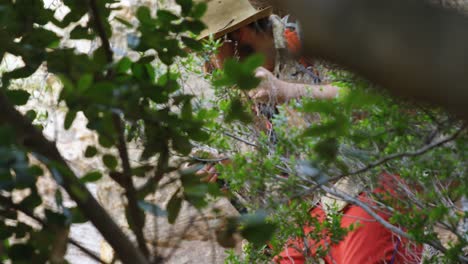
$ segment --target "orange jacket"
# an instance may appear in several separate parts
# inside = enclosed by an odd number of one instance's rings
[[[377,221],[360,207],[353,205],[349,205],[343,209],[343,216],[341,223],[341,228],[348,228],[353,224],[357,226],[354,230],[348,233],[343,240],[336,244],[331,243],[329,235],[325,232],[322,240],[316,240],[309,238],[305,244],[303,239],[291,239],[286,245],[284,250],[275,259],[276,263],[283,264],[302,264],[306,263],[305,253],[309,256],[315,256],[319,248],[330,248],[329,254],[322,259],[327,264],[382,264],[386,263],[399,264],[413,264],[420,263],[420,259],[422,251],[420,246],[412,245],[409,241],[394,234]],[[381,178],[381,187],[373,191],[375,193],[384,193],[384,190],[393,190],[396,186],[398,177],[394,177],[384,174]],[[326,221],[326,215],[320,204],[310,211],[311,217],[321,222]],[[369,204],[373,203],[366,194],[359,195],[360,200]],[[310,233],[314,230],[314,226],[305,226],[303,229],[306,235]],[[390,214],[381,211],[377,213],[386,220],[389,220]],[[308,250],[304,247],[308,244]]]

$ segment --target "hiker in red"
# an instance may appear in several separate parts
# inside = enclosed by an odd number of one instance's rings
[[[303,97],[309,97],[317,99],[333,99],[339,94],[338,88],[323,81],[310,61],[299,56],[301,46],[299,37],[294,28],[294,23],[286,23],[276,16],[269,16],[268,8],[261,10],[255,10],[246,0],[221,0],[217,1],[208,1],[208,9],[203,21],[208,27],[199,38],[205,38],[211,35],[215,39],[220,39],[221,44],[217,52],[207,61],[206,66],[207,71],[222,68],[226,59],[233,58],[243,60],[257,52],[265,56],[264,65],[256,70],[256,76],[262,79],[261,84],[247,95],[259,105],[270,105],[274,108],[279,104]],[[361,208],[350,204],[345,205],[339,210],[343,215],[341,226],[348,227],[352,224],[359,224],[356,229],[347,234],[342,241],[334,244],[326,234],[320,239],[291,239],[285,246],[285,250],[273,260],[279,263],[307,263],[307,256],[315,256],[319,247],[329,249],[328,254],[321,259],[321,263],[340,264],[419,263],[420,251],[419,247],[411,248],[407,240],[397,236],[383,226]],[[310,211],[310,216],[320,222],[326,221],[326,209],[323,201]],[[353,197],[357,197],[361,200],[371,204],[370,196],[360,190],[353,193]],[[216,180],[216,171],[207,168],[208,180]],[[373,190],[373,194],[382,192],[389,187],[383,184],[381,189]],[[391,215],[384,212],[378,212],[381,217],[388,220]],[[313,230],[313,226],[304,226],[304,233],[309,233]],[[292,56],[280,57],[288,48]],[[271,123],[267,122],[267,129],[272,130]],[[218,10],[233,10],[227,14]],[[256,111],[260,115],[266,115],[260,111]],[[275,111],[270,111],[266,113],[272,115]]]
[[[311,239],[307,239],[306,244],[304,239],[292,239],[285,245],[285,249],[275,258],[276,263],[283,264],[301,264],[306,263],[306,257],[316,257],[317,250],[320,248],[329,250],[326,256],[321,258],[319,263],[333,264],[417,264],[421,262],[422,247],[411,244],[408,240],[393,233],[376,220],[359,206],[347,204],[341,211],[343,215],[341,222],[341,228],[347,228],[353,225],[357,226],[351,231],[341,241],[336,244],[331,243],[329,236],[323,231],[324,237],[318,241]],[[393,175],[383,174],[381,177],[380,188],[375,189],[372,193],[397,195],[395,192],[389,192],[385,190],[396,190],[399,178]],[[326,211],[323,204],[319,204],[310,211],[311,218],[319,222],[326,221]],[[359,200],[369,205],[375,205],[369,195],[362,193],[358,197]],[[391,216],[388,212],[378,211],[378,215],[387,221]],[[314,226],[305,226],[303,230],[306,235],[314,230]]]

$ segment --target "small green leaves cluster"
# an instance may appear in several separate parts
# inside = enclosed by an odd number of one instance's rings
[[[45,167],[59,184],[67,183],[68,190],[79,204],[89,199],[83,185],[97,181],[107,175],[128,192],[129,204],[125,211],[129,227],[136,235],[144,224],[143,212],[159,217],[167,217],[170,223],[175,223],[185,201],[199,210],[206,207],[213,197],[223,196],[217,184],[204,182],[192,171],[183,170],[169,162],[176,156],[186,160],[194,144],[207,143],[210,137],[209,131],[217,125],[212,121],[218,116],[215,110],[193,106],[193,95],[187,94],[181,88],[181,73],[174,65],[181,60],[193,61],[191,52],[202,51],[204,45],[195,38],[205,27],[200,19],[206,10],[206,4],[185,0],[175,0],[180,7],[180,13],[160,9],[155,12],[146,6],[139,6],[136,11],[136,25],[118,16],[114,19],[129,30],[127,47],[139,56],[116,56],[113,51],[112,39],[114,28],[110,21],[111,13],[118,9],[119,1],[113,0],[79,2],[64,0],[62,4],[70,10],[63,18],[57,19],[56,10],[44,6],[44,1],[19,0],[19,1],[0,0],[0,37],[4,40],[0,45],[0,59],[8,54],[23,59],[24,66],[2,74],[0,95],[5,97],[9,104],[18,106],[26,104],[30,96],[28,90],[12,86],[13,80],[29,77],[42,66],[50,73],[58,77],[63,87],[58,100],[68,108],[63,125],[64,129],[70,129],[78,115],[82,113],[88,121],[87,127],[97,133],[99,145],[88,145],[84,153],[85,158],[101,160],[106,169],[87,171],[78,179],[57,156],[49,157],[46,150],[40,155],[16,133],[17,126],[3,123],[5,113],[0,114],[0,151],[2,155],[0,163],[0,209],[2,245],[0,255],[1,261],[26,262],[34,258],[39,263],[45,263],[55,256],[64,257],[70,224],[87,222],[88,218],[81,209],[64,207],[62,193],[56,192],[57,211],[47,211],[43,217],[35,216],[35,209],[42,203],[36,184]],[[259,81],[253,75],[253,71],[262,64],[262,58],[256,56],[240,64],[233,61],[228,63],[225,75],[220,75],[219,86],[238,86],[244,91],[255,88]],[[252,215],[234,219],[236,231],[255,244],[261,244],[270,238],[274,225],[265,222],[265,216]],[[161,181],[168,173],[177,174],[180,187],[171,197],[165,209],[144,200],[156,191]],[[100,46],[86,55],[68,46],[56,29],[70,31],[70,41],[99,40]],[[227,118],[233,120],[248,120],[248,113],[244,110],[244,103],[238,99],[226,102]],[[138,159],[139,165],[127,164],[128,155],[127,144],[139,140],[144,146],[139,156],[130,158]],[[41,228],[34,227],[19,220],[17,212],[22,212],[36,220]],[[12,201],[12,192],[25,190],[29,193],[20,203]],[[145,182],[136,189],[132,184],[132,177],[139,177]],[[28,121],[33,122],[38,115],[31,109],[27,114]],[[38,136],[37,131],[29,131]]]
[[[373,196],[383,207],[392,210],[391,223],[405,230],[414,243],[430,243],[439,240],[433,227],[443,225],[446,232],[458,237],[457,241],[449,244],[447,254],[439,254],[440,261],[458,261],[458,256],[462,254],[461,248],[466,247],[467,241],[460,226],[466,219],[466,213],[460,213],[461,206],[451,207],[451,203],[466,195],[467,134],[463,132],[455,139],[418,155],[405,155],[389,159],[375,166],[368,166],[380,160],[397,154],[414,153],[456,133],[462,128],[462,123],[441,110],[395,99],[386,94],[377,92],[372,84],[345,71],[336,71],[332,77],[335,85],[345,92],[335,100],[327,101],[305,98],[277,108],[278,112],[272,120],[276,143],[271,145],[271,137],[263,132],[254,136],[251,131],[259,131],[250,124],[235,123],[221,126],[220,130],[258,145],[249,153],[234,154],[231,167],[220,167],[222,177],[230,184],[230,188],[248,201],[244,206],[252,211],[261,208],[266,208],[272,221],[278,228],[269,244],[281,248],[290,237],[305,237],[301,226],[313,224],[308,213],[322,194],[315,186],[318,182],[326,183],[330,177],[349,174],[368,167],[357,175],[351,176],[361,178],[366,184],[369,192],[378,185],[381,173],[390,173],[410,186],[409,190],[402,187],[382,196]],[[349,230],[343,230],[337,225],[324,227],[316,226],[317,232],[310,233],[309,236],[319,235],[325,229],[330,230],[330,236],[338,243]],[[231,148],[223,143],[218,146],[236,153],[235,146],[244,143],[220,133],[214,144],[222,142],[221,138],[231,143]],[[309,169],[317,173],[316,177],[301,177],[296,168],[303,165],[305,160]],[[262,261],[265,251],[258,249],[251,251],[249,262]],[[224,98],[229,97],[222,93],[217,107],[228,112]],[[302,125],[292,127],[290,120],[298,116],[303,120]],[[340,214],[330,217],[329,223],[340,223]],[[234,97],[239,96],[236,91],[222,90]],[[231,257],[230,263],[242,260]],[[291,112],[298,115],[291,118]]]

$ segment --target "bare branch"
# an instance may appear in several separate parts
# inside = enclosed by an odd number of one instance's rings
[[[374,168],[386,163],[392,160],[398,159],[406,157],[414,157],[422,155],[434,149],[454,140],[460,136],[462,132],[467,128],[467,124],[463,124],[461,128],[460,128],[452,135],[434,143],[426,145],[418,150],[411,152],[406,152],[393,154],[371,163],[364,167],[348,173],[330,178],[329,181],[337,180],[344,177],[349,176],[360,174]]]
[[[258,148],[258,145],[257,145],[246,140],[236,136],[228,132],[223,132],[223,134],[227,136],[243,143],[253,147]]]
[[[108,264],[104,261],[94,253],[88,249],[83,246],[79,243],[73,239],[71,238],[68,239],[68,240],[70,244],[74,245],[76,247],[81,251],[94,260],[102,264]]]
[[[190,158],[196,161],[202,162],[215,163],[225,161],[230,159],[230,157],[225,157],[214,159],[205,159],[193,156],[190,156]]]
[[[143,212],[139,209],[138,205],[138,201],[136,191],[132,178],[132,174],[127,147],[125,139],[124,134],[125,133],[121,118],[118,114],[114,113],[113,116],[114,126],[117,132],[118,136],[118,142],[117,146],[121,161],[122,161],[123,173],[122,186],[125,190],[125,194],[127,198],[128,202],[129,216],[132,219],[127,219],[134,224],[130,225],[132,230],[136,237],[138,245],[143,254],[148,257],[149,256],[149,252],[143,232],[144,224],[144,216]]]

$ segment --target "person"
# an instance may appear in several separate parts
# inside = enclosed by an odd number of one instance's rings
[[[265,59],[263,66],[256,70],[256,76],[264,80],[257,89],[250,93],[253,100],[263,102],[274,99],[277,103],[282,103],[305,96],[321,99],[330,99],[338,96],[338,88],[322,81],[318,81],[320,77],[318,72],[307,68],[313,68],[313,63],[302,59],[300,63],[290,59],[287,63],[292,63],[297,68],[283,67],[279,65],[281,55],[278,49],[287,49],[292,56],[297,55],[300,50],[299,37],[294,29],[294,23],[288,23],[288,27],[285,26],[279,30],[284,33],[284,44],[280,48],[274,38],[274,24],[281,24],[285,22],[270,18],[272,9],[268,7],[258,11],[253,8],[246,0],[237,1],[233,0],[225,0],[221,1],[209,1],[207,11],[202,20],[208,27],[199,35],[200,40],[212,35],[214,39],[222,38],[223,42],[217,53],[207,63],[206,68],[210,71],[216,68],[222,68],[227,59],[236,57],[241,61],[256,53],[263,54]],[[225,9],[236,10],[230,14]]]
[[[246,0],[218,0],[207,2],[208,6],[206,14],[202,19],[207,26],[206,30],[201,33],[200,39],[212,37],[223,41],[217,53],[212,56],[206,64],[207,70],[222,68],[225,61],[230,58],[242,60],[255,53],[263,54],[265,58],[263,66],[257,69],[255,73],[262,80],[259,87],[249,92],[249,96],[257,103],[280,104],[304,97],[310,97],[318,99],[333,99],[339,95],[339,89],[329,83],[325,75],[313,60],[299,57],[300,37],[297,23],[290,23],[272,14],[269,7],[257,10]],[[360,207],[334,198],[322,197],[317,204],[313,204],[310,213],[311,219],[321,222],[326,221],[330,206],[342,213],[341,227],[347,228],[354,224],[358,226],[346,235],[342,241],[334,243],[326,233],[320,240],[309,238],[304,239],[293,238],[286,244],[284,250],[273,260],[278,263],[306,263],[308,257],[318,257],[317,253],[320,248],[329,248],[329,253],[319,258],[322,263],[350,264],[405,263],[419,263],[420,252],[418,246],[411,248],[409,241],[392,233]],[[335,188],[372,205],[371,195],[384,193],[388,189],[395,189],[395,179],[394,175],[382,174],[380,187],[365,193],[363,186],[351,178],[345,178],[334,184]],[[378,213],[382,218],[388,220],[392,214],[383,211]],[[303,227],[306,235],[314,230],[313,225]],[[207,170],[208,174],[217,175],[210,165]]]

